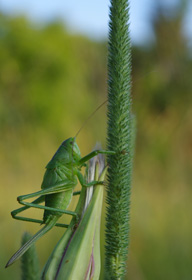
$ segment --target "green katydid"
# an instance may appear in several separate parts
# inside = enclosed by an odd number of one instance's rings
[[[99,184],[91,188],[82,189],[78,203],[75,211],[79,213],[80,219],[77,225],[74,216],[67,230],[57,244],[43,270],[41,277],[42,280],[55,279],[55,280],[64,279],[68,280],[73,279],[99,279],[100,271],[100,225],[103,196],[103,186]],[[87,182],[91,182],[94,180],[99,181],[103,181],[107,170],[105,164],[103,155],[99,155],[93,158],[89,161],[85,179],[86,178]]]
[[[67,210],[72,198],[72,195],[79,194],[79,192],[73,193],[74,189],[78,182],[79,181],[82,187],[89,187],[101,183],[98,181],[94,181],[87,183],[86,182],[81,171],[81,167],[86,166],[86,162],[98,154],[115,154],[115,151],[95,150],[82,158],[81,155],[80,150],[76,142],[76,137],[71,137],[63,142],[51,160],[47,165],[40,191],[25,195],[20,196],[17,198],[18,202],[24,206],[11,212],[12,217],[19,220],[20,220],[44,224],[46,225],[41,229],[26,243],[12,256],[6,265],[7,268],[27,251],[29,247],[52,228],[55,226],[64,227],[68,227],[68,225],[57,223],[58,219],[64,214],[75,216],[78,219],[77,213]],[[43,221],[16,215],[31,207],[45,210],[44,211]],[[36,197],[39,197],[30,203],[24,200],[28,199]],[[104,104],[102,104],[93,112],[95,112]],[[45,205],[38,205],[42,202],[45,202]],[[80,132],[81,128],[76,135]]]
[[[63,142],[51,160],[46,167],[46,171],[41,186],[42,190],[31,194],[20,196],[17,199],[19,203],[26,206],[15,210],[11,213],[13,218],[26,221],[45,224],[45,226],[40,230],[11,257],[6,266],[7,267],[17,260],[21,256],[27,251],[30,246],[51,229],[54,225],[68,227],[65,225],[57,224],[57,220],[64,214],[67,214],[78,217],[76,213],[71,211],[66,210],[72,198],[74,188],[77,184],[77,177],[82,187],[89,187],[102,182],[94,181],[87,184],[81,172],[82,166],[90,159],[99,154],[115,154],[111,151],[99,150],[94,151],[82,158],[81,157],[79,148],[76,143],[74,138],[71,137]],[[42,221],[34,219],[17,216],[16,215],[30,207],[44,209],[44,216]],[[25,201],[25,200],[31,198],[41,196],[31,203]],[[45,206],[38,204],[44,200],[45,202]]]

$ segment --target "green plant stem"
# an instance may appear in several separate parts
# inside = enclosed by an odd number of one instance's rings
[[[40,280],[40,276],[39,263],[36,250],[35,247],[35,245],[33,245],[22,257],[21,262],[22,278],[20,279],[25,280]],[[22,245],[26,243],[32,236],[27,232],[23,234],[22,241]]]
[[[111,0],[109,30],[108,55],[108,139],[108,150],[116,151],[116,156],[108,156],[108,176],[107,199],[106,237],[105,279],[123,279],[126,272],[126,263],[128,251],[129,238],[129,219],[130,201],[131,179],[132,167],[133,143],[131,108],[131,98],[130,94],[131,84],[131,80],[130,76],[131,70],[130,40],[129,36],[128,27],[129,14],[128,1],[122,0]]]

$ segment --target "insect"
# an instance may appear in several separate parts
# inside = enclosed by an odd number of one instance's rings
[[[42,276],[41,274],[42,280],[49,279],[99,279],[100,269],[100,225],[103,196],[103,186],[98,184],[97,186],[82,189],[77,206],[75,211],[79,213],[80,219],[78,224],[76,224],[75,218],[72,219],[68,228],[56,246],[43,269]],[[104,156],[100,154],[99,155],[91,159],[88,164],[87,172],[85,176],[87,182],[91,182],[94,180],[99,181],[103,181],[107,170],[107,166],[105,166]]]
[[[11,212],[12,217],[16,219],[21,220],[38,223],[45,224],[43,228],[41,229],[27,242],[13,255],[6,265],[7,267],[17,260],[20,257],[28,250],[30,246],[46,233],[54,226],[67,227],[67,225],[57,223],[58,219],[64,214],[75,216],[78,221],[78,217],[77,213],[67,210],[72,198],[73,192],[75,187],[79,181],[82,187],[88,187],[102,183],[98,181],[86,182],[81,172],[81,168],[86,165],[87,161],[99,154],[115,154],[115,152],[102,150],[96,150],[81,158],[80,150],[76,142],[76,137],[71,137],[63,142],[53,157],[47,165],[40,191],[26,195],[18,196],[17,201],[24,206]],[[43,221],[26,217],[16,216],[21,212],[31,207],[45,210],[44,211]],[[38,196],[38,198],[32,202],[26,202],[26,199],[33,198]],[[44,201],[46,205],[38,205]]]

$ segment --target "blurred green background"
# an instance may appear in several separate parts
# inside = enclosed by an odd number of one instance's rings
[[[1,13],[0,18],[0,174],[1,181],[0,196],[0,279],[20,279],[20,266],[19,261],[5,271],[4,266],[10,257],[19,247],[22,234],[26,229],[34,233],[39,229],[38,225],[13,220],[10,215],[11,211],[18,207],[16,196],[39,190],[46,165],[63,140],[74,135],[94,109],[106,99],[107,85],[107,42],[92,41],[84,36],[69,34],[61,22],[57,21],[40,27],[35,26],[24,17],[8,17]],[[134,166],[131,217],[130,248],[127,279],[142,280],[185,280],[192,279],[192,226],[191,222],[192,204],[192,190],[191,186],[192,176],[192,72],[191,49],[182,29],[183,9],[178,9],[170,14],[161,9],[157,9],[150,22],[154,33],[154,41],[144,46],[133,46],[132,51],[133,68],[132,73],[132,86],[133,110],[137,118],[137,139]],[[98,140],[105,148],[106,126],[106,107],[104,106],[89,121],[78,136],[77,142],[83,155],[89,153]],[[42,268],[56,242],[62,236],[62,229],[55,228],[36,244]],[[27,215],[40,218],[43,213],[33,209]],[[101,225],[104,232],[104,217]]]

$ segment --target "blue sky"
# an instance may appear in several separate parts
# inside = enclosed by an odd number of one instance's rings
[[[0,0],[0,10],[9,14],[25,14],[34,22],[44,22],[52,20],[59,17],[65,22],[71,31],[83,33],[93,38],[99,39],[107,36],[108,28],[108,12],[109,0],[69,0],[71,1],[60,0]],[[154,0],[130,0],[130,6],[131,10],[130,29],[132,41],[136,43],[147,41],[152,35],[152,31],[149,24],[149,19],[153,9]],[[168,5],[168,6],[178,2],[180,0],[160,0]],[[190,20],[191,16],[187,19]]]

